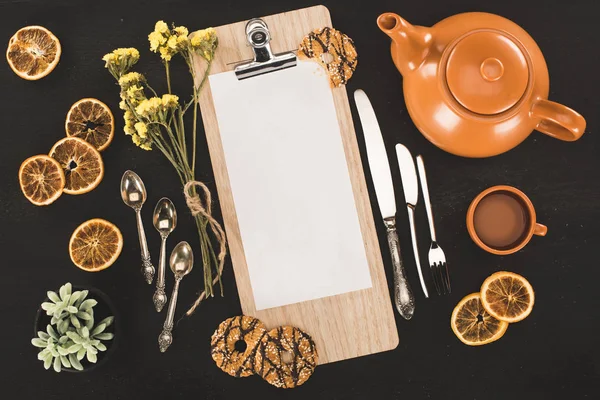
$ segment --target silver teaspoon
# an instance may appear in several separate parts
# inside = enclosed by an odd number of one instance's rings
[[[146,200],[147,195],[145,187],[140,177],[134,171],[128,170],[123,175],[120,189],[122,199],[126,205],[134,209],[136,216],[137,226],[141,251],[142,265],[142,272],[147,283],[151,284],[155,273],[155,269],[151,262],[151,258],[149,253],[144,229],[141,216],[141,209]]]
[[[173,339],[172,333],[174,317],[180,283],[184,276],[188,274],[193,269],[193,253],[191,247],[187,242],[184,241],[177,244],[173,250],[170,257],[170,266],[175,278],[175,282],[172,295],[169,303],[168,310],[165,322],[163,326],[163,330],[159,336],[158,340],[160,351],[165,352],[172,343]]]
[[[153,224],[155,228],[159,233],[161,237],[161,243],[160,254],[156,284],[156,290],[153,296],[153,301],[157,312],[161,312],[167,301],[167,297],[165,291],[166,250],[166,244],[169,234],[176,228],[177,222],[177,215],[175,207],[170,199],[163,197],[158,202],[155,207],[153,215]]]

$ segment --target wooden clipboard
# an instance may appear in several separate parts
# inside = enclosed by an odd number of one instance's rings
[[[347,95],[346,87],[332,89],[335,106],[361,231],[372,282],[371,288],[264,310],[256,310],[243,244],[241,238],[218,122],[210,86],[208,81],[200,96],[200,106],[205,129],[233,266],[243,313],[258,318],[266,324],[269,329],[283,325],[297,326],[311,335],[315,341],[319,352],[319,363],[322,364],[394,349],[398,344],[398,334],[366,185]],[[316,29],[332,25],[328,9],[322,5],[260,18],[268,24],[272,37],[271,46],[274,53],[296,50],[306,34]],[[211,69],[211,75],[233,70],[236,64],[253,59],[253,51],[246,41],[245,31],[246,21],[215,28],[220,42]],[[198,58],[195,62],[200,70],[204,62]]]

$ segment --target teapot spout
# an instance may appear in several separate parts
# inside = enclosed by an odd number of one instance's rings
[[[393,60],[400,73],[404,75],[418,68],[423,62],[427,56],[432,42],[432,35],[429,28],[412,25],[395,13],[385,13],[378,16],[377,23],[379,28],[392,39],[392,47],[391,51]]]

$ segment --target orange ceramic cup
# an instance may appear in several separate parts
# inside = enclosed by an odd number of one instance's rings
[[[520,250],[527,245],[534,235],[541,236],[545,236],[548,228],[544,225],[536,222],[536,213],[533,205],[531,201],[523,192],[512,186],[501,185],[488,188],[479,194],[472,202],[468,210],[466,220],[468,232],[473,241],[480,247],[486,251],[498,255],[505,255],[512,254]],[[522,229],[519,239],[507,246],[495,246],[485,241],[482,238],[484,230],[490,231],[496,228],[492,225],[502,223],[502,220],[498,221],[498,216],[493,215],[488,226],[485,225],[486,221],[477,216],[477,213],[482,214],[483,205],[491,200],[498,201],[502,201],[502,196],[497,195],[506,195],[513,198],[518,202],[524,217]],[[488,209],[488,213],[493,211]],[[491,197],[495,195],[496,199]]]

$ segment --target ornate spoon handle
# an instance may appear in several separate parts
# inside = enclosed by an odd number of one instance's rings
[[[172,295],[169,303],[168,310],[165,322],[163,326],[163,330],[159,336],[158,340],[159,346],[161,352],[165,352],[172,343],[173,339],[172,332],[175,312],[180,282],[182,278],[180,277],[175,279],[175,282]]]
[[[136,219],[139,239],[141,251],[142,265],[142,269],[141,271],[147,283],[151,285],[155,273],[155,269],[151,262],[151,259],[147,244],[146,238],[141,216],[141,208],[136,210]]]
[[[165,235],[161,237],[161,243],[159,263],[158,268],[158,272],[156,282],[156,289],[153,297],[153,301],[157,312],[161,312],[163,308],[167,302],[167,297],[165,291],[165,282],[166,260],[166,246],[167,236]]]

